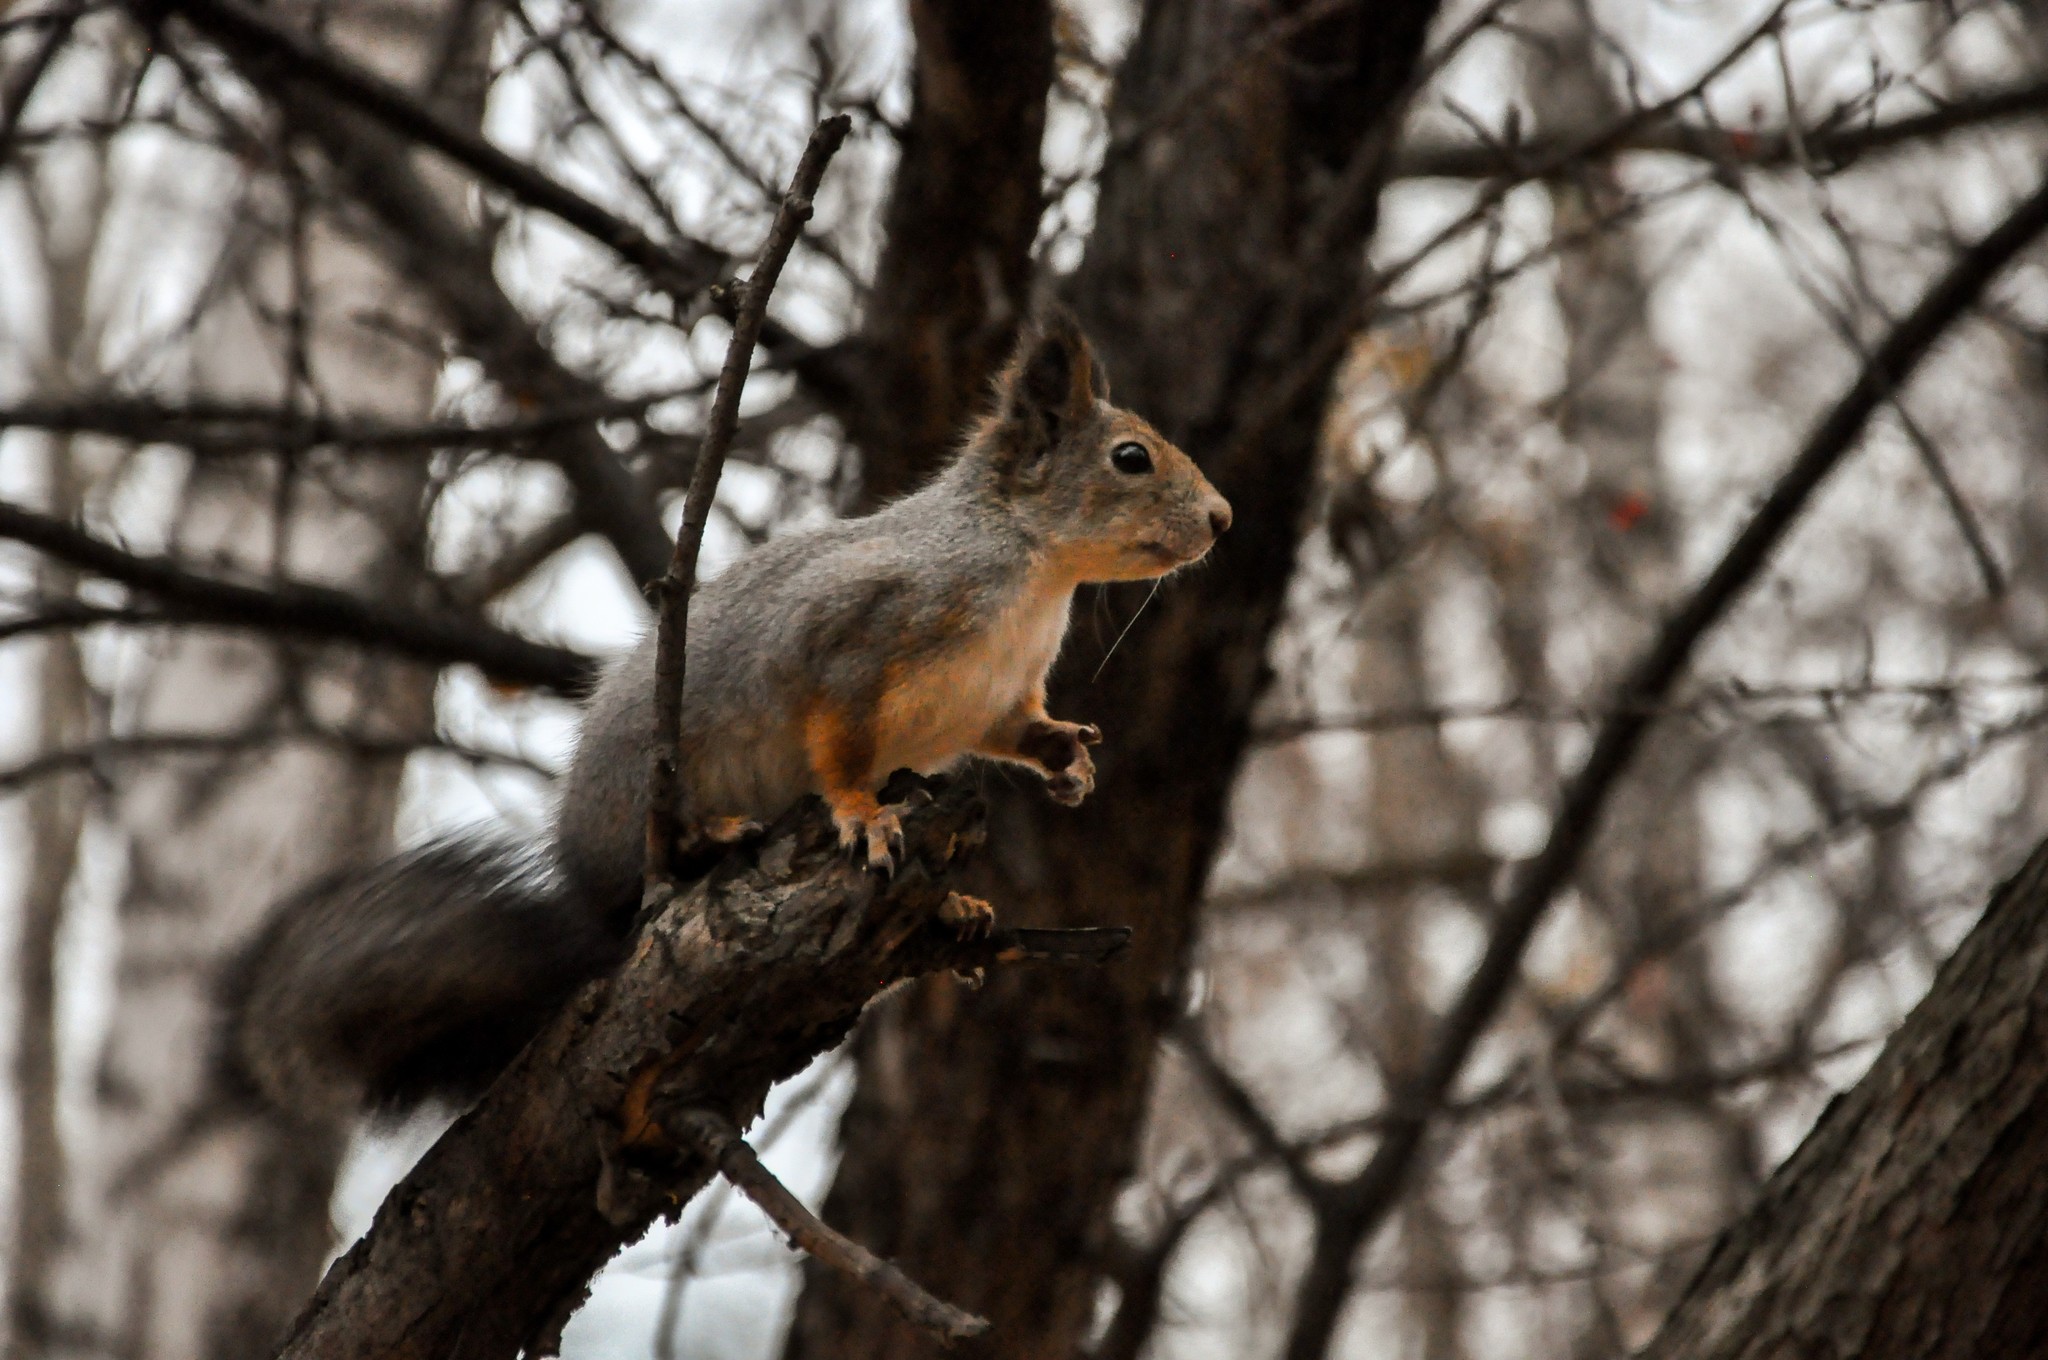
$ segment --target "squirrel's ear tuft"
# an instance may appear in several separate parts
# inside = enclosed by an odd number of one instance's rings
[[[1047,451],[1074,428],[1091,417],[1098,402],[1106,397],[1106,384],[1101,379],[1101,369],[1089,343],[1073,315],[1065,308],[1054,304],[1046,308],[1023,335],[1016,355],[1002,377],[1002,408],[1006,422],[1029,429],[1043,441],[1037,452]]]

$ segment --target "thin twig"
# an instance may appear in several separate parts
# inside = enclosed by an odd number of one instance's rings
[[[1497,147],[1465,142],[1417,142],[1396,151],[1390,175],[1392,179],[1435,178],[1520,181],[1566,173],[1567,147],[1600,144],[1599,158],[1638,154],[1665,154],[1706,160],[1729,167],[1772,168],[1795,164],[1795,146],[1803,144],[1818,169],[1838,170],[1864,155],[2048,113],[2048,80],[2037,79],[1960,95],[1950,102],[1916,114],[1865,124],[1850,124],[1833,112],[1805,127],[1794,125],[1757,131],[1727,130],[1671,117],[1621,138],[1580,134],[1546,137],[1520,142],[1511,159]]]
[[[652,585],[658,601],[654,744],[650,763],[645,878],[650,895],[669,880],[676,825],[681,717],[689,602],[703,535],[722,468],[737,428],[739,403],[773,288],[801,230],[812,214],[814,197],[827,167],[850,130],[851,118],[841,113],[822,120],[814,130],[776,214],[757,267],[749,278],[729,285],[734,306],[732,334],[685,499],[684,512],[667,573]]]
[[[299,79],[365,113],[404,136],[431,148],[528,206],[543,211],[590,237],[639,269],[651,283],[685,306],[693,304],[727,264],[723,253],[696,241],[657,242],[626,220],[536,168],[447,119],[412,94],[238,0],[176,0],[172,7],[202,32],[248,59],[275,62]]]
[[[705,1155],[732,1184],[762,1209],[794,1246],[836,1270],[878,1289],[907,1319],[948,1343],[968,1339],[987,1331],[987,1321],[933,1297],[899,1269],[823,1223],[767,1170],[728,1119],[710,1110],[692,1108],[673,1119],[674,1132]]]

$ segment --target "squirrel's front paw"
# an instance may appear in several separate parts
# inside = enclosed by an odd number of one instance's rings
[[[985,939],[994,931],[995,910],[986,900],[956,892],[949,892],[938,912],[940,920],[953,928],[962,940]]]
[[[840,848],[859,863],[888,877],[892,875],[904,847],[904,836],[898,811],[893,807],[875,807],[870,809],[838,810],[834,814]]]
[[[1050,797],[1065,806],[1077,806],[1094,790],[1095,766],[1087,748],[1102,742],[1100,730],[1090,724],[1080,724],[1044,719],[1030,724],[1019,741],[1019,751],[1046,770],[1047,790]]]

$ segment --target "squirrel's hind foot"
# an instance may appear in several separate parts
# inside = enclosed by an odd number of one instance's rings
[[[886,879],[892,876],[904,850],[904,835],[898,809],[871,804],[864,808],[834,809],[834,819],[840,847],[854,862],[878,873]]]
[[[725,849],[762,836],[766,831],[765,824],[757,820],[727,816],[707,818],[684,826],[678,833],[676,847],[678,856],[685,859]]]

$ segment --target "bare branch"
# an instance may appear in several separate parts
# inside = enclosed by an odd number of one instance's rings
[[[365,757],[404,756],[423,750],[441,751],[478,765],[512,766],[545,777],[550,773],[518,754],[486,750],[432,735],[414,738],[379,737],[328,728],[295,726],[234,732],[148,733],[111,737],[41,753],[13,767],[0,768],[0,793],[12,793],[37,781],[60,774],[97,771],[106,764],[184,755],[232,755],[294,743],[327,746]]]
[[[1799,165],[1800,146],[1812,162],[1839,170],[1866,155],[2048,113],[2048,80],[2037,80],[1963,95],[1938,107],[1917,114],[1857,125],[1838,112],[1807,126],[1748,132],[1704,126],[1673,119],[1638,127],[1624,136],[1584,135],[1519,142],[1510,156],[1497,146],[1423,142],[1406,145],[1395,152],[1393,175],[1398,178],[1502,179],[1514,181],[1565,173],[1567,166],[1589,158],[1572,152],[1574,147],[1592,147],[1600,158],[1636,153],[1653,153],[1693,157],[1728,166],[1771,168]]]
[[[883,1293],[908,1319],[948,1344],[985,1333],[989,1323],[930,1295],[901,1271],[820,1221],[764,1167],[729,1119],[712,1110],[689,1110],[672,1119],[675,1134],[694,1147],[779,1227],[792,1245],[837,1270]]]
[[[683,1112],[711,1111],[737,1129],[757,1114],[769,1088],[842,1040],[871,999],[905,979],[931,972],[994,966],[1016,945],[1002,937],[965,942],[938,919],[954,860],[982,840],[982,809],[964,785],[955,783],[906,817],[904,866],[888,883],[845,862],[820,803],[810,799],[776,825],[756,853],[743,852],[656,914],[618,974],[585,990],[525,1051],[472,1112],[449,1131],[391,1194],[369,1233],[336,1262],[282,1349],[285,1360],[460,1353],[474,1360],[504,1360],[546,1339],[583,1297],[592,1274],[654,1222],[694,1196],[714,1173],[710,1161],[666,1126]]]
[[[202,402],[176,404],[140,397],[110,394],[55,402],[28,401],[0,410],[0,431],[13,428],[96,435],[142,443],[174,444],[200,452],[300,451],[320,447],[391,451],[431,451],[442,448],[511,448],[559,434],[567,429],[605,420],[638,418],[654,405],[688,393],[663,393],[637,397],[563,401],[530,416],[484,425],[447,421],[405,424],[369,419],[344,419],[261,405]]]
[[[547,212],[637,267],[653,286],[675,298],[679,307],[689,307],[728,265],[724,253],[696,241],[656,242],[631,223],[446,118],[407,91],[237,0],[171,0],[170,9],[249,63],[266,66],[365,113],[406,138],[432,148],[528,206]]]
[[[573,695],[588,687],[596,672],[596,661],[570,649],[547,645],[460,615],[419,611],[400,605],[369,601],[333,588],[289,580],[254,586],[199,574],[172,559],[134,554],[62,521],[0,501],[0,538],[20,542],[50,556],[148,595],[191,621],[259,629],[275,634],[368,647],[436,665],[471,664],[501,683],[539,687]]]
[[[47,27],[40,44],[31,54],[13,81],[0,94],[0,164],[4,164],[22,114],[56,55],[69,39],[78,19],[83,16],[88,7],[82,4],[75,4],[49,15],[37,17],[46,21]]]
[[[659,613],[654,696],[655,728],[650,759],[645,880],[650,895],[670,879],[677,826],[680,733],[689,601],[704,531],[720,475],[737,426],[739,403],[771,295],[783,267],[813,209],[814,197],[827,167],[850,130],[851,118],[841,113],[822,120],[813,133],[775,216],[758,265],[748,280],[732,285],[736,305],[731,338],[686,496],[684,512],[667,572],[654,583]]]

